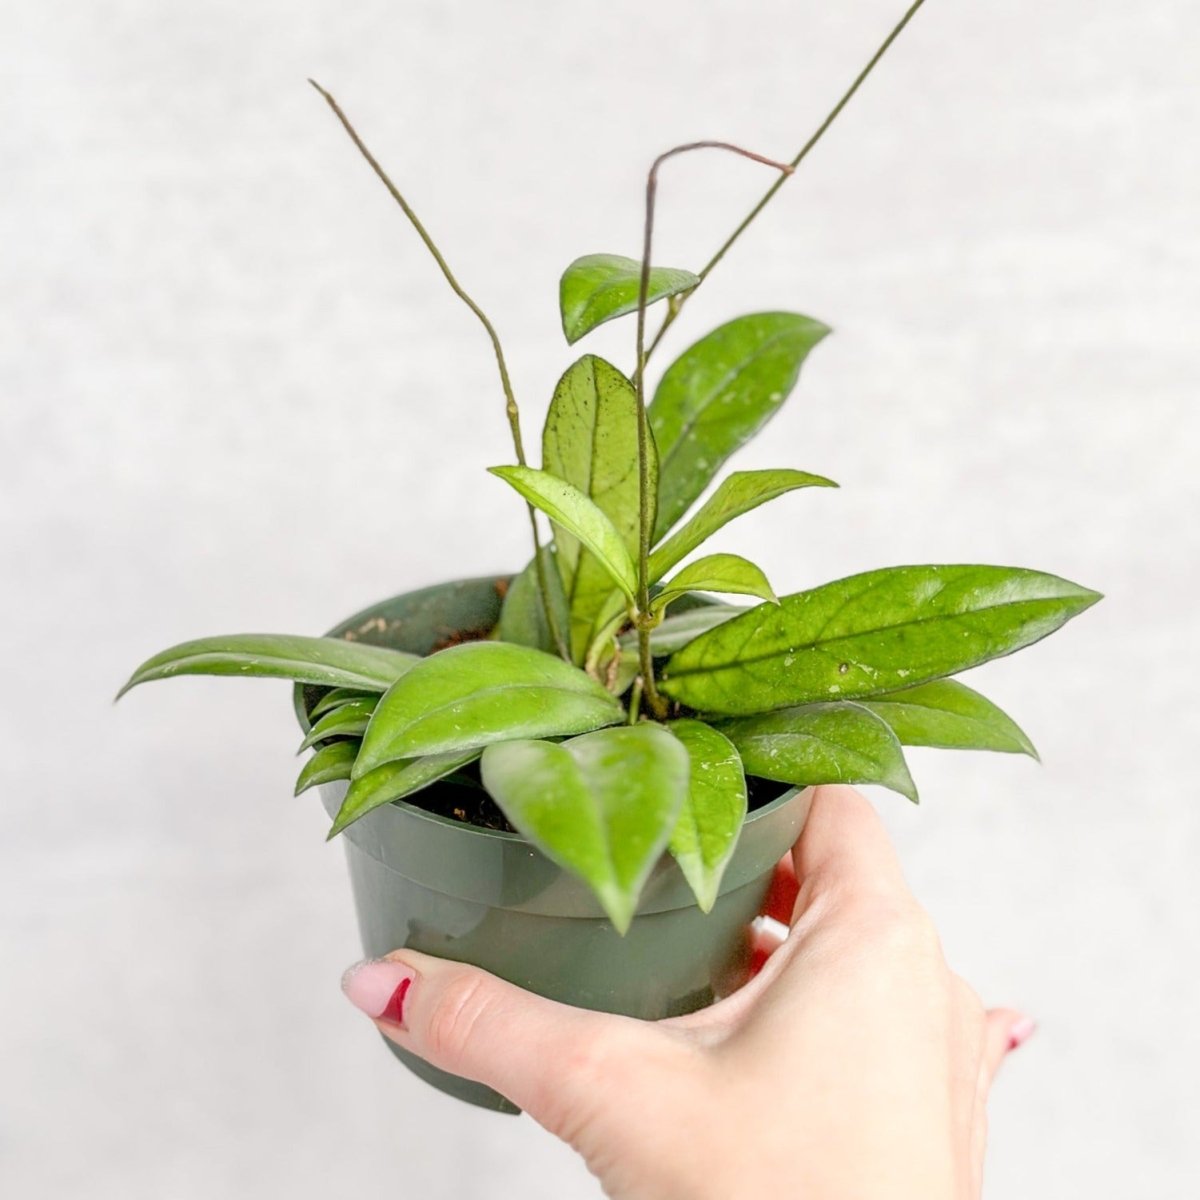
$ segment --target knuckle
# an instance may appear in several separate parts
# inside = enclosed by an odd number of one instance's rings
[[[440,990],[426,1023],[425,1040],[430,1057],[435,1060],[453,1062],[463,1056],[472,1038],[474,1029],[489,1005],[491,989],[487,977],[474,972],[465,972],[447,981]]]

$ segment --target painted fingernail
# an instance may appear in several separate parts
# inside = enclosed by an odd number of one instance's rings
[[[352,1004],[371,1018],[402,1025],[405,999],[416,977],[416,972],[406,965],[385,959],[375,959],[358,963],[347,970],[342,979],[342,989]]]
[[[1017,1020],[1010,1029],[1008,1047],[1009,1051],[1015,1050],[1029,1040],[1037,1028],[1035,1021],[1027,1015]]]

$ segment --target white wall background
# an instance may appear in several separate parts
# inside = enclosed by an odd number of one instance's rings
[[[3,645],[0,872],[0,1190],[12,1196],[113,1198],[595,1195],[586,1172],[532,1123],[466,1110],[409,1079],[338,995],[338,973],[357,954],[349,895],[315,798],[290,799],[296,737],[283,685],[184,680],[108,701],[133,664],[168,642],[246,628],[314,633],[374,598],[452,576],[512,569],[527,554],[519,505],[482,468],[511,457],[487,345],[304,79],[314,74],[337,93],[503,331],[533,438],[555,377],[571,359],[555,326],[557,273],[580,252],[637,252],[641,177],[654,153],[678,141],[713,135],[790,156],[898,14],[901,0],[666,0],[602,4],[237,0],[195,3],[0,1],[0,508]],[[1038,741],[1046,763],[915,753],[922,808],[879,794],[915,888],[940,921],[950,958],[990,1001],[1023,1005],[1042,1027],[994,1095],[990,1200],[1197,1195],[1200,817],[1195,785],[1198,554],[1199,26],[1194,3],[933,1],[799,175],[690,306],[672,348],[750,308],[798,307],[835,325],[787,409],[740,465],[793,465],[834,475],[844,490],[787,498],[736,527],[736,543],[787,590],[889,562],[989,561],[1047,568],[1106,591],[1108,600],[1048,643],[979,675]],[[770,180],[760,167],[696,155],[664,173],[659,261],[697,267]],[[589,348],[630,361],[632,325],[597,333]]]

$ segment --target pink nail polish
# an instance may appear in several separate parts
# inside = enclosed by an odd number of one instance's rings
[[[1036,1029],[1036,1023],[1032,1018],[1025,1016],[1017,1020],[1010,1028],[1008,1048],[1010,1052],[1024,1044],[1032,1036]]]
[[[385,959],[364,961],[349,968],[342,979],[343,991],[352,1004],[372,1018],[402,1025],[405,999],[416,977],[416,972],[408,966]]]

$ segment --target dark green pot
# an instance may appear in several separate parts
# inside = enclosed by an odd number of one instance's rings
[[[476,965],[532,991],[572,1005],[649,1019],[688,1013],[707,1005],[744,963],[747,926],[759,912],[775,864],[797,838],[807,807],[801,794],[792,789],[750,814],[712,912],[702,914],[675,862],[665,855],[653,871],[628,934],[619,937],[584,884],[558,867],[518,835],[483,829],[428,813],[404,800],[376,809],[349,827],[343,835],[364,951],[371,958],[402,947]],[[498,618],[504,581],[489,577],[435,586],[385,601],[340,624],[331,633],[424,655],[463,634],[491,630]],[[415,1073],[446,1093],[495,1111],[518,1112],[508,1100],[483,1085],[440,1071],[389,1043],[391,1050]],[[331,819],[342,804],[346,783],[321,786],[321,799]],[[299,716],[307,727],[305,711],[320,690],[297,689]]]

